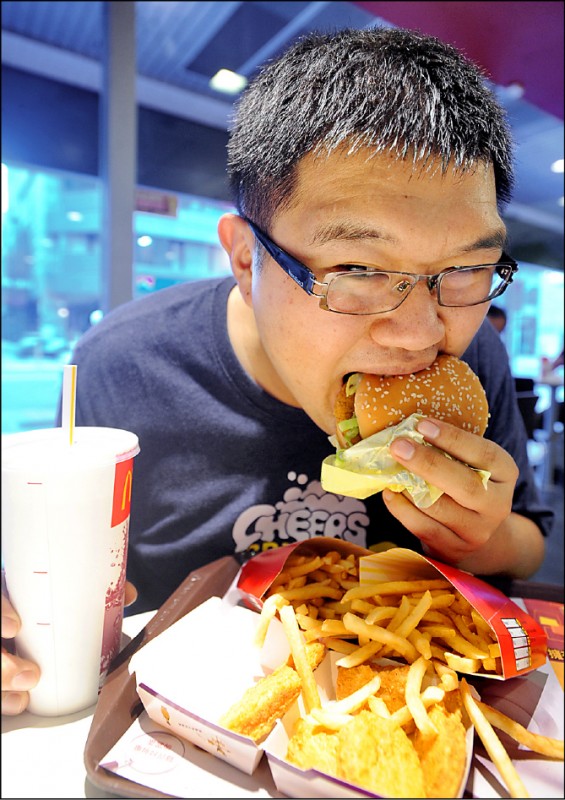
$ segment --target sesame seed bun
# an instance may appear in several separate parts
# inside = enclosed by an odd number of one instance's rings
[[[467,364],[454,356],[440,355],[430,366],[416,373],[397,376],[361,374],[349,381],[349,395],[344,386],[338,397],[334,411],[337,423],[336,435],[341,447],[347,447],[388,427],[396,425],[411,414],[416,413],[446,421],[463,429],[482,436],[486,429],[488,421],[488,404],[484,390],[478,378]],[[357,428],[349,422],[354,416],[357,420]]]

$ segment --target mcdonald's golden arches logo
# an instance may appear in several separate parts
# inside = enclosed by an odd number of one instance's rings
[[[133,458],[126,461],[116,463],[115,472],[113,502],[111,528],[125,521],[130,513],[132,482]]]

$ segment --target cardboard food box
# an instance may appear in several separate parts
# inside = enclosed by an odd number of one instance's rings
[[[217,720],[258,679],[269,673],[289,656],[289,647],[280,623],[270,626],[264,646],[260,652],[253,644],[259,615],[247,609],[229,604],[218,597],[211,597],[145,645],[130,660],[129,671],[136,676],[137,692],[148,714],[153,721],[249,774],[254,773],[264,751],[252,739],[232,732],[218,724]]]
[[[216,720],[257,680],[288,658],[289,648],[281,623],[276,618],[271,621],[264,645],[260,652],[253,643],[260,615],[248,609],[231,605],[217,596],[206,601],[147,644],[131,658],[129,669],[136,674],[137,692],[149,716],[155,723],[248,774],[253,774],[265,752],[277,790],[290,797],[380,797],[356,785],[314,769],[303,770],[287,761],[285,757],[295,721],[304,711],[301,696],[261,744],[221,727]],[[315,673],[322,705],[334,699],[336,653],[328,653]],[[470,768],[473,744],[473,730],[469,729],[467,741],[467,763],[458,795],[462,797]]]
[[[374,583],[385,581],[427,580],[445,578],[465,597],[493,631],[501,651],[502,675],[481,671],[480,676],[502,680],[526,673],[543,665],[547,657],[547,635],[541,626],[528,614],[496,588],[468,573],[404,548],[392,548],[377,554],[351,543],[327,537],[318,537],[305,542],[295,543],[271,550],[256,556],[243,566],[237,585],[244,603],[251,608],[261,609],[264,595],[280,572],[291,553],[311,554],[322,554],[334,549],[344,556],[354,553],[359,557],[360,569],[360,583]]]
[[[304,770],[286,760],[286,755],[297,717],[303,711],[301,701],[283,719],[278,721],[272,733],[268,736],[263,745],[273,779],[278,790],[286,796],[296,798],[336,798],[359,797],[379,798],[383,797],[355,784],[313,768]],[[330,653],[322,666],[327,668],[316,671],[316,681],[320,690],[323,706],[325,701],[334,699],[335,673],[335,663],[338,654]],[[470,727],[466,733],[467,755],[465,768],[462,774],[456,797],[463,797],[471,766],[473,751],[474,728]]]
[[[330,798],[365,797],[374,798],[383,797],[359,786],[315,769],[302,769],[287,761],[285,757],[292,731],[292,719],[289,714],[285,719],[278,721],[273,732],[266,740],[264,746],[272,776],[278,791],[291,798]],[[473,751],[474,728],[470,727],[467,732],[467,760],[456,797],[463,797],[471,766]]]

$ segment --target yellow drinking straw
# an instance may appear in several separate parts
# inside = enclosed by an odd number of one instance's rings
[[[70,446],[74,444],[75,415],[76,403],[76,385],[77,365],[64,365],[62,401],[62,428],[66,432]]]

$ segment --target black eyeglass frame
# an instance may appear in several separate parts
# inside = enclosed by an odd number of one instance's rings
[[[367,275],[378,273],[395,275],[406,278],[410,289],[406,292],[407,285],[398,290],[403,292],[397,305],[384,311],[359,313],[338,311],[327,305],[327,294],[331,282],[341,275],[352,275],[347,271],[331,274],[326,282],[317,281],[311,270],[278,245],[254,223],[248,217],[242,217],[250,227],[257,239],[273,259],[307,294],[319,298],[321,309],[335,313],[351,315],[369,315],[387,313],[397,309],[420,280],[426,281],[430,291],[436,290],[438,305],[445,307],[467,307],[488,302],[503,294],[512,281],[519,268],[517,262],[503,251],[497,264],[482,264],[465,267],[452,266],[435,275],[427,275],[374,269],[358,274]],[[505,281],[485,299],[472,303],[457,305],[441,302],[441,282],[444,276],[450,273],[496,266],[496,273]],[[320,293],[314,292],[314,285],[326,290]]]

